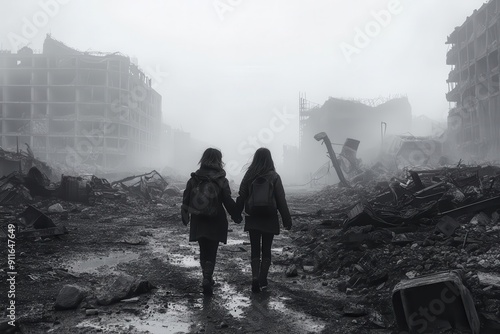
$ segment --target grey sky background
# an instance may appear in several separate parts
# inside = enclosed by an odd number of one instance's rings
[[[193,136],[222,149],[229,159],[238,159],[237,147],[250,136],[269,126],[274,109],[285,110],[297,116],[283,131],[275,134],[274,141],[268,145],[280,155],[282,144],[298,144],[298,92],[306,92],[308,99],[321,104],[329,97],[364,98],[403,94],[409,97],[415,115],[426,115],[435,119],[445,119],[448,109],[446,79],[450,69],[445,63],[447,48],[446,37],[485,1],[473,0],[401,0],[402,12],[391,17],[391,22],[348,62],[340,49],[341,42],[353,44],[357,28],[363,29],[375,20],[372,13],[387,9],[391,0],[219,0],[65,0],[48,23],[39,27],[35,36],[28,38],[30,47],[40,51],[46,33],[70,46],[82,51],[119,52],[138,59],[140,67],[154,77],[156,71],[169,73],[156,87],[162,96],[164,121],[176,128],[191,132]],[[0,13],[1,48],[17,51],[11,42],[13,34],[21,36],[26,21],[33,22],[33,16],[42,10],[40,3],[50,3],[50,0],[1,0]],[[216,10],[215,4],[231,9],[221,13]]]

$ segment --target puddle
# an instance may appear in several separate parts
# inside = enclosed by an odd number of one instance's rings
[[[279,247],[277,248],[272,248],[271,250],[272,252],[281,253],[283,252],[283,247]]]
[[[237,239],[229,239],[228,238],[226,246],[227,245],[243,245],[244,241],[245,240]]]
[[[292,310],[286,307],[286,306],[282,301],[291,299],[285,297],[278,300],[270,301],[269,303],[269,307],[281,313],[285,314],[290,321],[294,324],[295,328],[299,329],[303,332],[320,332],[324,329],[325,323],[319,320],[309,316],[303,313]]]
[[[123,312],[119,314],[105,315],[82,321],[75,327],[82,328],[91,328],[99,330],[104,333],[113,333],[144,332],[153,334],[174,333],[189,333],[192,326],[190,307],[184,302],[174,303],[168,303],[164,307],[158,298],[162,291],[160,290],[150,299],[146,313],[142,313],[139,315],[134,315],[129,313]]]
[[[233,317],[238,319],[242,318],[243,313],[245,308],[249,307],[251,304],[250,298],[249,298],[238,292],[237,292],[235,288],[224,282],[219,288],[221,292],[219,293],[221,296],[225,296],[223,301],[223,305]]]
[[[168,255],[168,260],[171,264],[179,266],[192,268],[193,267],[199,267],[200,263],[199,258],[192,255],[171,254]]]
[[[136,260],[139,258],[139,254],[131,252],[112,252],[106,256],[98,256],[94,258],[90,258],[85,260],[78,260],[69,265],[69,270],[77,273],[96,273],[105,271],[106,268],[111,269],[115,267],[120,263],[124,263]]]
[[[155,241],[150,243],[152,254],[154,256],[156,256],[165,261],[168,261],[170,264],[187,268],[192,268],[200,266],[198,253],[196,251],[196,247],[194,247],[189,244],[186,245],[184,244],[175,245],[175,247],[170,249],[163,243]],[[182,254],[178,253],[180,251],[188,254]],[[184,250],[188,248],[191,250]]]

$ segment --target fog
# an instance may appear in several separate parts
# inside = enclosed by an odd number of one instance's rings
[[[222,150],[226,162],[233,162],[235,171],[248,161],[254,146],[266,146],[271,148],[278,164],[282,161],[283,145],[298,145],[298,92],[307,93],[307,99],[322,104],[330,97],[368,99],[402,94],[408,96],[414,116],[424,115],[437,120],[445,120],[449,107],[444,94],[448,91],[446,80],[451,67],[446,66],[447,36],[485,1],[479,0],[423,0],[419,1],[371,0],[344,1],[336,0],[251,0],[165,0],[75,0],[67,1],[31,0],[1,2],[0,9],[1,48],[15,52],[25,45],[40,51],[46,34],[80,51],[118,52],[137,59],[139,65],[153,80],[154,87],[162,96],[163,121],[171,127],[184,130],[200,142],[179,166],[195,166],[203,146],[215,146]],[[41,22],[34,32],[28,36],[22,32],[27,21],[33,22],[44,6],[51,14],[47,22]],[[272,135],[263,141],[259,134],[264,129],[271,129]],[[360,44],[359,31],[371,33]],[[345,138],[332,138],[333,141],[343,142]],[[176,168],[176,162],[170,161],[169,165]]]

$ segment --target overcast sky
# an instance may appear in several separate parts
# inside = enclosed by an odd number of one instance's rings
[[[403,94],[409,97],[415,115],[423,114],[438,119],[444,119],[448,111],[446,78],[450,69],[445,62],[447,36],[485,1],[479,0],[355,0],[88,0],[2,0],[0,7],[1,48],[16,51],[15,38],[40,51],[46,33],[76,49],[122,53],[138,59],[140,67],[157,81],[156,88],[163,97],[164,122],[190,132],[196,137],[233,154],[241,143],[269,126],[277,111],[298,114],[298,92],[306,92],[308,99],[321,104],[329,97],[367,98]],[[290,122],[275,132],[273,142],[268,145],[280,154],[282,143],[296,144],[298,140],[298,115]],[[26,24],[39,24],[33,36],[26,34]],[[50,13],[48,22],[44,22],[42,3]],[[359,31],[369,32],[367,38],[360,37]]]

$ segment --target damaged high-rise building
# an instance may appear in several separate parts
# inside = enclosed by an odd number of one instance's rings
[[[22,147],[27,143],[37,157],[43,160],[62,163],[71,168],[83,164],[96,166],[106,169],[114,169],[127,166],[144,166],[154,163],[153,158],[158,158],[161,130],[161,97],[151,86],[152,82],[129,58],[118,53],[81,52],[67,46],[48,35],[44,42],[42,53],[36,53],[26,47],[15,53],[4,51],[0,53],[0,146],[7,150],[15,150],[18,145]]]
[[[457,151],[465,158],[471,157],[476,159],[499,158],[500,144],[500,114],[499,55],[500,43],[499,39],[500,29],[500,0],[491,0],[477,10],[449,35],[446,43],[450,45],[446,61],[452,68],[448,78],[449,90],[446,97],[450,104],[450,109],[448,119],[449,139],[450,143],[456,145]]]

